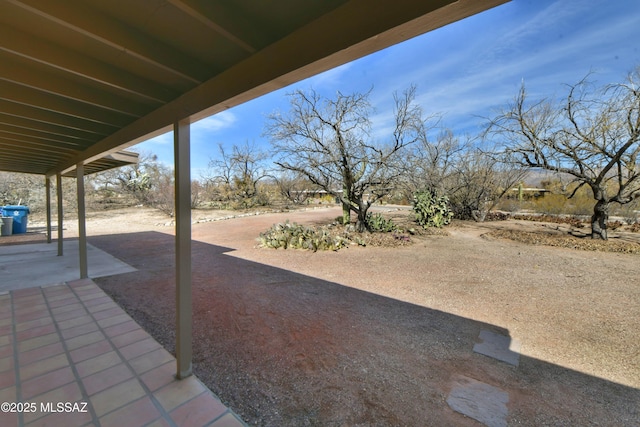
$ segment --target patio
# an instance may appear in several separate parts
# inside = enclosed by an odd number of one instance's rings
[[[0,413],[0,426],[36,426],[198,426],[227,427],[245,425],[238,416],[228,409],[194,376],[181,380],[175,378],[176,360],[119,307],[89,278],[51,286],[4,291],[0,296],[0,401],[27,405],[23,412],[10,412],[21,407],[3,407]]]
[[[434,2],[411,0],[400,5],[390,0],[333,0],[314,4],[285,0],[266,7],[249,0],[227,5],[216,2],[175,0],[159,3],[149,0],[122,5],[103,0],[23,1],[2,2],[0,17],[0,55],[3,65],[0,75],[3,96],[0,105],[0,170],[41,175],[46,188],[47,232],[51,239],[51,189],[54,181],[57,195],[59,244],[63,228],[62,176],[75,176],[79,238],[77,262],[79,282],[44,270],[55,286],[41,287],[27,278],[12,292],[0,287],[0,395],[3,401],[28,403],[87,402],[86,413],[0,413],[0,425],[110,425],[115,424],[138,425],[242,425],[238,418],[221,405],[192,375],[191,224],[190,124],[296,82],[403,41],[499,5],[509,0],[449,0]],[[175,207],[176,361],[86,277],[93,277],[85,225],[84,176],[136,160],[121,150],[172,130],[174,135]],[[37,264],[33,259],[18,271],[31,272]]]

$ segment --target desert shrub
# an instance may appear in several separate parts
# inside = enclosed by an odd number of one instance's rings
[[[392,219],[388,219],[384,217],[379,213],[371,214],[373,213],[368,213],[366,217],[366,227],[369,231],[376,232],[394,232],[397,228]]]
[[[535,210],[543,214],[550,215],[557,215],[561,214],[566,213],[567,207],[567,198],[562,194],[557,194],[549,193],[543,197],[535,201]]]
[[[261,246],[276,249],[281,248],[285,249],[290,248],[314,250],[337,250],[348,245],[350,241],[342,237],[333,235],[324,229],[315,229],[310,227],[306,227],[295,223],[290,223],[288,222],[275,224],[265,232],[260,234],[259,241]]]
[[[632,225],[638,223],[640,219],[640,199],[637,199],[633,202],[617,207],[612,214],[623,217],[627,225]]]
[[[566,224],[577,228],[581,228],[585,226],[584,222],[581,218],[573,216],[564,216],[542,215],[518,215],[514,217],[517,219],[532,221],[543,222],[555,223],[560,224]]]
[[[624,225],[623,222],[616,220],[612,221],[609,221],[607,225],[610,230],[615,230],[623,226]]]
[[[428,191],[422,191],[415,194],[413,202],[413,209],[416,215],[416,221],[424,228],[435,227],[439,228],[450,223],[453,214],[449,207],[449,201],[447,196],[439,196],[436,192]]]
[[[499,212],[488,212],[485,218],[485,221],[503,221],[507,220],[511,218],[511,215],[507,213]]]

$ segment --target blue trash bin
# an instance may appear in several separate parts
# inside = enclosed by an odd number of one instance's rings
[[[13,217],[13,226],[12,230],[13,234],[17,234],[26,233],[27,229],[28,215],[30,212],[29,207],[25,206],[17,205],[10,205],[2,207],[2,216],[7,217]]]

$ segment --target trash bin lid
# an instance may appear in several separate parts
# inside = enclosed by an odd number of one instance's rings
[[[16,205],[7,205],[3,207],[3,210],[12,211],[26,211],[28,214],[30,210],[28,206]]]

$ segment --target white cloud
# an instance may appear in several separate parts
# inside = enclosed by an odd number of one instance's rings
[[[312,87],[329,85],[332,86],[343,84],[345,76],[352,67],[354,63],[350,62],[326,71],[315,76],[309,78],[300,83],[303,86],[310,86]]]
[[[230,111],[223,111],[212,116],[210,116],[192,124],[192,131],[202,131],[215,132],[232,127],[236,123],[237,119],[236,115]]]

